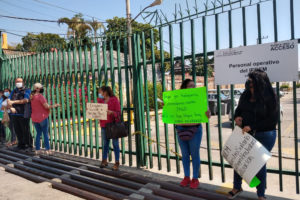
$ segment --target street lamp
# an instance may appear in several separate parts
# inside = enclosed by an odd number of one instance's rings
[[[131,20],[131,24],[134,20],[135,22],[135,19],[139,17],[145,10],[151,7],[153,7],[159,5],[164,1],[162,0],[155,0],[153,3],[143,9],[135,18]]]

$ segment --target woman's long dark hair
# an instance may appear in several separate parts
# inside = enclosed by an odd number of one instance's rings
[[[189,79],[185,79],[182,83],[180,89],[186,89],[188,84],[194,80]]]
[[[112,90],[111,87],[107,86],[102,86],[100,89],[101,91],[106,92],[109,97],[113,97],[114,95]]]
[[[267,102],[272,104],[276,107],[277,101],[276,95],[273,89],[272,85],[266,72],[263,71],[259,69],[255,69],[255,70],[249,73],[248,76],[252,81],[254,92],[254,96],[255,100],[260,102],[264,104]],[[246,88],[242,96],[246,99],[248,100],[251,98],[251,94],[249,86],[248,88],[249,83],[246,82]]]

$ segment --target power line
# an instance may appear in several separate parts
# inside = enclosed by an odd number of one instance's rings
[[[8,18],[13,19],[21,20],[34,21],[44,22],[55,23],[59,23],[59,21],[57,20],[40,19],[36,18],[30,18],[20,17],[14,16],[0,15],[0,17]],[[76,23],[86,23],[86,21],[71,21],[69,22]],[[100,22],[103,23],[108,23],[106,22]]]
[[[85,14],[81,12],[76,11],[69,9],[56,5],[46,2],[38,0],[33,0],[33,1],[43,4],[53,7],[61,9],[67,11],[71,12],[76,14],[81,13],[86,16],[91,18],[95,18],[99,20],[106,21],[97,17],[91,16],[87,14]],[[102,23],[104,23],[103,21]]]
[[[20,35],[20,34],[13,33],[3,30],[0,31],[5,31],[5,33],[9,34],[20,37],[26,37],[24,35]]]
[[[46,15],[49,16],[53,18],[57,18],[56,17],[45,13],[42,13],[38,11],[36,11],[32,9],[28,8],[18,5],[16,5],[10,2],[8,2],[4,0],[0,0],[0,2],[4,3],[13,7],[19,8],[19,9],[31,11],[31,12],[36,13],[40,15],[44,15],[42,16]]]
[[[19,32],[23,33],[21,32],[26,33],[35,33],[33,34],[45,33],[43,32],[36,32],[28,31],[20,30],[6,29],[2,29],[5,31]],[[63,35],[67,35],[68,34],[60,33],[52,33],[48,32],[51,34]]]

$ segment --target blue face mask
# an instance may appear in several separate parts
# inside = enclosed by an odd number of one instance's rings
[[[98,96],[100,99],[104,99],[104,95],[103,97],[99,92]]]
[[[10,93],[8,92],[4,92],[4,96],[7,97],[9,97]]]

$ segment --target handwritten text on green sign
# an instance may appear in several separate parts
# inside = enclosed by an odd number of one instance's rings
[[[163,108],[163,122],[169,124],[182,124],[197,123],[208,122],[208,119],[205,113],[208,110],[207,105],[207,100],[206,87],[199,87],[201,88],[196,88],[177,90],[165,92],[163,94],[164,107]]]

